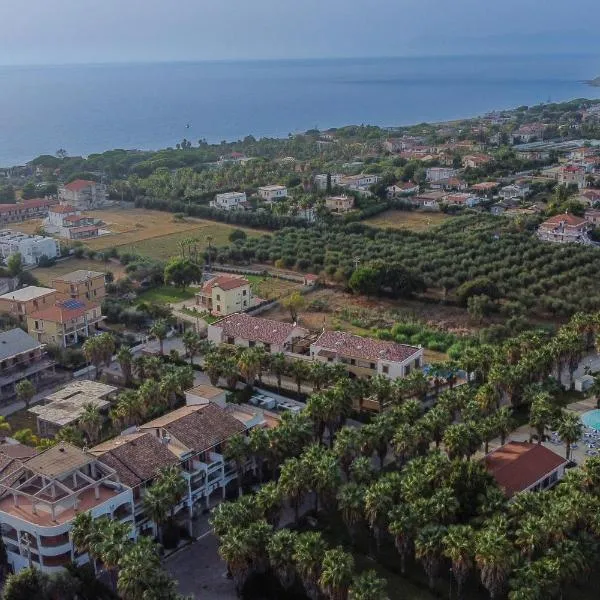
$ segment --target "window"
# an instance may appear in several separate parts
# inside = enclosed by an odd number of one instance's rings
[[[421,365],[421,359],[419,358],[418,357],[415,361],[415,368],[419,368]]]
[[[265,351],[269,353],[271,352],[271,344],[266,344],[265,342],[264,347]]]
[[[410,365],[407,365],[404,370],[405,377],[406,376],[410,374],[411,369]]]
[[[217,305],[217,312],[220,312],[221,310],[221,309],[220,305]]]
[[[220,296],[221,295],[217,294],[216,299],[218,301],[220,301]]]
[[[235,340],[234,337],[230,336],[227,339],[227,343],[232,345],[235,344]]]
[[[249,347],[252,348],[256,346],[256,342],[254,341],[249,341]]]
[[[376,364],[374,363],[370,363],[370,369],[374,370],[376,368]]]
[[[387,365],[383,365],[382,370],[383,373],[385,374],[389,374],[389,366]]]
[[[247,290],[243,290],[242,295],[245,296],[247,295]]]
[[[351,360],[350,358],[350,364],[352,365],[356,365],[356,360],[352,358]]]

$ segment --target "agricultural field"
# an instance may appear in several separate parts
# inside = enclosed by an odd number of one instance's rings
[[[51,281],[55,278],[77,270],[87,270],[101,272],[105,273],[109,271],[113,273],[115,280],[120,279],[125,276],[125,267],[119,263],[113,261],[106,263],[102,261],[98,261],[86,259],[78,259],[73,257],[57,263],[51,267],[45,268],[34,268],[31,272],[43,286],[49,286]]]
[[[265,300],[276,299],[289,295],[293,291],[298,289],[302,286],[298,283],[273,277],[265,277],[258,275],[244,275],[250,282],[252,290],[255,296]]]
[[[244,229],[248,236],[261,236],[263,232],[206,220],[187,218],[178,222],[171,213],[144,209],[114,209],[86,211],[85,214],[103,221],[111,234],[83,241],[84,245],[94,250],[100,251],[114,247],[118,248],[122,251],[140,254],[155,259],[166,260],[179,253],[179,242],[191,238],[197,240],[199,250],[204,249],[208,244],[207,237],[212,236],[214,246],[221,246],[229,244],[229,235],[235,229]],[[39,219],[10,226],[14,229],[32,234],[42,223]]]
[[[437,212],[422,212],[393,210],[389,210],[367,219],[363,223],[376,227],[383,228],[404,229],[417,232],[426,231],[431,229],[443,223],[451,217],[443,213]]]

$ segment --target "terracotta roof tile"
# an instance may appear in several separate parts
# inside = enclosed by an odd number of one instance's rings
[[[264,343],[281,345],[286,342],[291,335],[295,330],[300,330],[304,335],[308,335],[308,331],[288,323],[250,316],[244,313],[240,313],[227,316],[211,325],[214,327],[218,327],[222,329],[223,336],[228,337],[237,337],[251,341],[258,341]]]
[[[566,213],[553,216],[548,219],[541,224],[542,227],[548,227],[557,226],[563,223],[571,227],[577,227],[582,225],[586,223],[585,219],[574,215]]]
[[[96,182],[88,180],[83,180],[79,179],[73,181],[63,187],[68,190],[74,192],[78,192],[90,186],[96,185]]]
[[[542,445],[523,442],[510,442],[487,455],[484,459],[485,467],[509,497],[519,492],[529,488],[559,467],[568,461]]]
[[[346,332],[340,331],[327,331],[322,333],[313,345],[323,348],[327,351],[341,355],[371,361],[384,360],[402,362],[419,352],[419,348],[412,346],[400,344],[394,342],[378,340],[371,338],[363,337]]]
[[[202,287],[202,292],[206,293],[210,293],[214,287],[218,287],[221,289],[226,291],[249,285],[249,281],[243,277],[239,276],[223,275],[219,275],[206,282]]]

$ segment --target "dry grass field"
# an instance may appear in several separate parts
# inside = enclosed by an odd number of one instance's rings
[[[406,229],[419,232],[431,229],[441,224],[451,217],[443,213],[435,212],[423,212],[409,211],[389,210],[365,220],[364,223],[375,227],[399,229]]]
[[[111,261],[107,263],[85,259],[72,258],[60,262],[51,267],[45,268],[36,268],[31,271],[34,276],[39,280],[42,285],[49,286],[51,281],[55,278],[77,270],[87,270],[107,273],[107,271],[112,272],[116,280],[122,278],[125,274],[125,267],[119,263]]]
[[[206,247],[208,235],[213,237],[213,245],[217,246],[227,244],[229,234],[237,227],[207,220],[189,218],[181,221],[176,221],[171,213],[142,209],[114,209],[87,211],[85,214],[102,220],[111,234],[84,241],[85,246],[98,251],[114,247],[153,258],[165,260],[179,253],[178,243],[183,239],[192,238],[197,240],[199,249]],[[36,220],[10,226],[13,228],[28,233],[33,233],[42,221]],[[239,227],[246,231],[248,235],[259,236],[264,232]]]

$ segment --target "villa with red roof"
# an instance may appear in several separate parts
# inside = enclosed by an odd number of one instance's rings
[[[60,186],[58,192],[59,200],[63,203],[71,204],[74,207],[81,210],[92,209],[100,207],[106,202],[107,196],[107,190],[106,185],[89,180],[83,180],[79,179],[67,184]]]
[[[576,185],[580,190],[586,187],[587,184],[586,179],[586,173],[584,168],[576,165],[566,165],[559,170],[558,177],[558,181],[560,185]]]
[[[520,492],[544,490],[556,484],[563,476],[568,461],[543,445],[525,442],[510,442],[487,454],[483,460],[486,468],[494,478],[499,486],[509,498]]]
[[[587,233],[592,226],[586,219],[570,214],[565,213],[551,217],[545,221],[539,226],[537,234],[541,240],[559,243],[579,243],[586,244],[591,243]]]
[[[229,315],[208,326],[208,340],[218,346],[222,344],[229,344],[244,347],[255,347],[260,346],[270,353],[286,353],[297,352],[296,344],[302,340],[306,339],[309,334],[308,330],[293,324],[253,316],[243,313]]]
[[[251,288],[250,282],[242,276],[232,275],[218,275],[205,282],[200,290],[196,295],[196,304],[202,309],[216,316],[225,316],[234,313],[246,310],[256,304]]]
[[[48,231],[61,237],[67,239],[75,240],[88,238],[98,236],[99,230],[96,219],[88,216],[82,215],[81,211],[68,204],[60,204],[49,208],[48,215],[45,224]]]
[[[0,204],[0,225],[23,221],[29,219],[34,219],[44,217],[48,214],[49,208],[58,203],[55,199],[48,198],[42,199],[38,198],[36,199],[24,200],[18,203],[6,204]]]
[[[319,337],[310,345],[310,354],[312,359],[333,364],[343,364],[348,370],[351,377],[365,378],[380,374],[392,379],[396,379],[407,376],[412,370],[421,368],[423,361],[423,348],[370,338],[363,337],[343,331],[323,331]]]

